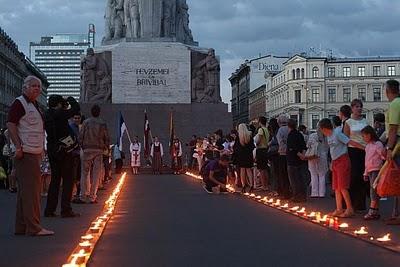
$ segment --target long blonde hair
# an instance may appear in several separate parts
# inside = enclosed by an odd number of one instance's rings
[[[247,144],[249,144],[252,138],[252,135],[250,131],[248,130],[247,125],[242,123],[238,126],[238,130],[239,140],[241,145],[244,146]]]

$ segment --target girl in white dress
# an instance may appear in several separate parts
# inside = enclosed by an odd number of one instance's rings
[[[133,141],[130,145],[131,161],[132,172],[133,174],[137,174],[139,173],[139,169],[141,165],[140,157],[141,149],[141,144],[138,140],[138,137],[135,137]]]

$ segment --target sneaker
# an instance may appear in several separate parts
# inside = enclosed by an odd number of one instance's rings
[[[212,194],[213,194],[212,188],[210,188],[204,185],[203,188],[207,193]]]
[[[42,230],[32,236],[51,236],[55,234],[54,231],[46,230],[47,229],[42,229]]]

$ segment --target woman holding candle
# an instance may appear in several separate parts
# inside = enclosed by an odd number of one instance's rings
[[[239,137],[237,141],[234,145],[234,153],[235,161],[240,171],[240,175],[242,187],[242,193],[246,192],[246,187],[250,192],[254,188],[252,187],[253,183],[253,171],[252,169],[254,165],[253,154],[253,150],[255,149],[255,145],[253,140],[251,131],[249,131],[246,124],[240,124],[238,127],[238,135]]]
[[[163,146],[159,140],[159,139],[156,135],[154,138],[154,141],[151,147],[151,151],[150,155],[152,159],[153,174],[162,174],[162,158],[164,154]]]
[[[364,211],[366,208],[366,202],[367,190],[368,186],[364,179],[363,175],[365,167],[365,151],[364,149],[366,144],[361,135],[361,130],[368,126],[368,122],[362,115],[363,108],[363,104],[361,100],[356,99],[351,102],[352,113],[352,117],[345,122],[343,130],[346,135],[357,145],[349,144],[349,148],[348,151],[351,163],[351,172],[350,195],[356,211]]]

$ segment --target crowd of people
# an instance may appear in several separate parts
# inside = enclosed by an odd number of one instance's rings
[[[272,195],[298,203],[305,202],[309,198],[325,198],[327,193],[327,184],[331,182],[337,205],[331,215],[339,217],[351,217],[356,212],[364,212],[366,221],[380,219],[379,208],[380,197],[376,190],[376,180],[385,161],[400,164],[400,100],[399,83],[393,79],[386,83],[386,93],[390,103],[387,114],[376,114],[372,127],[362,115],[363,103],[359,100],[353,100],[350,106],[341,106],[338,116],[320,121],[315,132],[309,133],[306,127],[284,115],[268,120],[264,116],[249,124],[241,124],[226,136],[221,129],[203,139],[194,135],[186,145],[189,149],[188,168],[196,171],[203,177],[205,190],[209,193],[227,193],[226,184],[234,185],[239,192],[246,193],[260,190]],[[47,197],[44,217],[56,217],[61,189],[60,217],[65,218],[81,216],[73,211],[71,203],[82,204],[97,204],[97,194],[111,178],[111,165],[115,162],[115,173],[121,173],[125,157],[120,143],[112,144],[105,121],[101,119],[101,108],[97,105],[92,105],[90,117],[86,119],[82,116],[79,104],[71,97],[66,99],[57,95],[50,96],[47,109],[43,113],[36,100],[41,95],[41,80],[31,75],[24,80],[22,95],[13,102],[8,114],[7,129],[3,129],[0,134],[1,157],[0,164],[0,185],[17,195],[15,235],[47,236],[55,233],[42,227],[40,221],[40,210],[41,197]],[[148,159],[154,174],[161,174],[163,170],[164,147],[156,135],[151,144]],[[184,172],[182,142],[176,136],[170,140],[169,149],[172,171],[177,174]],[[142,167],[141,158],[142,147],[138,137],[134,137],[129,148],[132,173],[137,175]],[[400,197],[396,197],[392,216],[388,224],[400,224],[398,209]],[[367,195],[371,201],[367,207]]]
[[[336,204],[331,216],[346,218],[351,217],[356,213],[363,213],[365,220],[380,220],[379,206],[380,198],[376,189],[378,175],[385,162],[395,162],[400,165],[400,101],[399,82],[390,79],[386,84],[386,93],[390,103],[387,114],[375,113],[373,126],[363,116],[363,102],[357,98],[348,105],[342,106],[336,117],[321,119],[315,132],[309,132],[306,126],[302,125],[284,115],[268,120],[264,116],[249,124],[241,124],[228,135],[223,137],[221,129],[205,138],[193,137],[190,143],[190,153],[189,168],[197,171],[203,178],[205,190],[209,193],[226,193],[226,183],[234,185],[237,191],[242,193],[260,191],[297,203],[305,202],[309,198],[324,198],[328,195],[327,184],[331,184]],[[386,222],[389,224],[400,225],[399,206],[400,191],[399,196],[395,197],[392,217]]]

